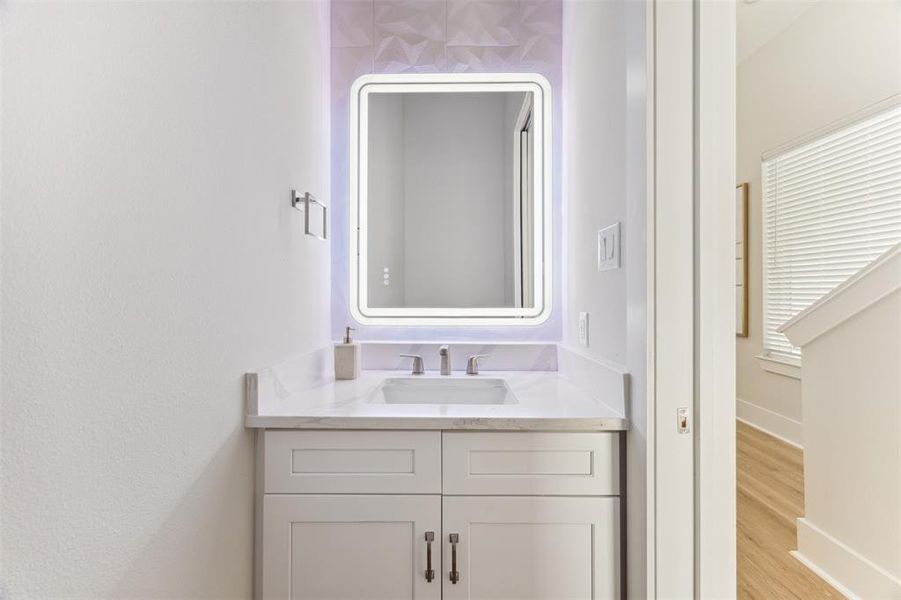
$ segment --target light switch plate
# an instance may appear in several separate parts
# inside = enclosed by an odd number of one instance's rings
[[[604,271],[613,269],[617,269],[621,267],[620,235],[621,231],[621,223],[618,222],[603,229],[598,232],[598,271]]]
[[[585,312],[579,312],[579,343],[584,347],[589,347],[588,326],[589,313]]]

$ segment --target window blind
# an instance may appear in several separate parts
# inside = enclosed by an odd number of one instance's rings
[[[763,354],[778,359],[800,359],[801,353],[776,329],[901,240],[901,104],[895,106],[764,159],[762,164],[763,226],[764,237],[763,292]]]

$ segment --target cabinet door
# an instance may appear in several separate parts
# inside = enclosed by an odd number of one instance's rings
[[[590,600],[620,598],[620,571],[619,498],[527,497],[445,497],[443,505],[444,557],[443,588],[445,600]],[[453,549],[450,538],[457,534],[456,559],[457,583],[452,583]]]
[[[352,495],[338,496],[264,495],[262,558],[262,599],[267,600],[405,600],[440,600],[441,496],[389,496]],[[429,582],[426,577],[428,544],[426,532],[433,532],[435,541],[431,544],[434,578]]]

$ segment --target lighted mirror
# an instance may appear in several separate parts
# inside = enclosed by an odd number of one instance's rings
[[[532,325],[545,320],[551,310],[550,243],[550,144],[551,103],[548,81],[535,74],[366,75],[357,80],[352,88],[350,158],[350,303],[354,317],[363,324]]]

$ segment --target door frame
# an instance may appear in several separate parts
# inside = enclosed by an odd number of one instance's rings
[[[735,462],[734,211],[735,159],[735,4],[733,0],[647,0],[648,149],[648,254],[649,338],[648,416],[647,595],[651,598],[730,598],[736,595]],[[688,408],[689,433],[678,433],[677,409]]]
[[[523,212],[528,211],[530,223],[533,214],[532,197],[531,169],[524,167],[523,148],[527,154],[530,147],[533,106],[532,94],[525,94],[514,123],[512,137],[513,150],[512,155],[513,182],[512,207],[512,247],[514,278],[514,307],[522,308],[524,304],[523,297],[533,297],[534,285],[534,277],[532,272],[534,258],[531,254],[522,252],[524,237],[532,238],[532,235],[524,236],[523,222]],[[529,295],[525,296],[524,291],[527,286]],[[528,197],[528,202],[523,202],[523,196]],[[526,274],[530,285],[525,285]]]

